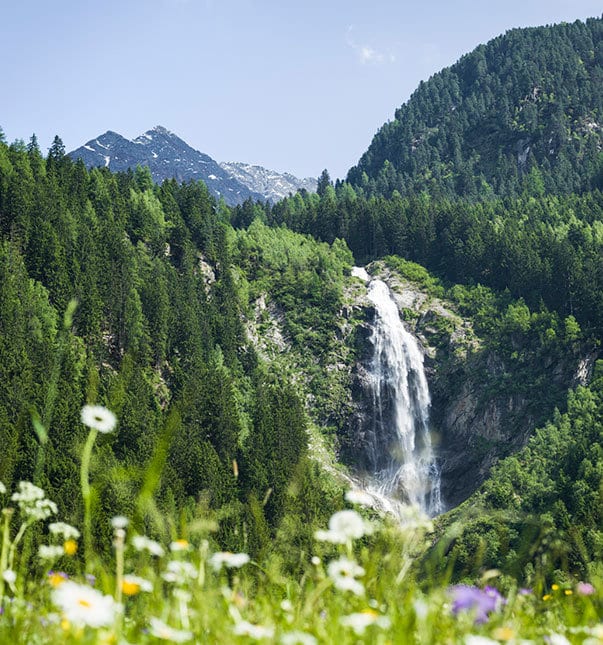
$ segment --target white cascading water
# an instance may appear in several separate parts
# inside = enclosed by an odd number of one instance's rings
[[[381,498],[390,511],[400,502],[413,505],[432,517],[443,511],[440,490],[440,475],[433,453],[429,425],[430,395],[423,364],[423,354],[414,336],[408,332],[401,321],[398,308],[389,288],[383,281],[371,278],[363,268],[355,267],[352,274],[368,282],[368,297],[375,307],[375,318],[371,339],[374,349],[370,372],[370,384],[373,400],[373,417],[369,440],[368,462],[372,465],[373,471],[368,492]]]

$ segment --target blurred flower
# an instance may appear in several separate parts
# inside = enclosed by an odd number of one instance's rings
[[[300,631],[293,631],[282,634],[280,642],[284,645],[317,645],[318,641],[314,636],[308,633]]]
[[[219,552],[212,554],[208,562],[215,571],[219,571],[224,566],[228,568],[240,568],[249,562],[250,558],[248,554],[244,553]]]
[[[544,637],[544,642],[550,645],[571,645],[570,641],[563,635],[558,633],[553,633]]]
[[[52,601],[62,610],[64,619],[76,625],[87,626],[95,628],[111,625],[114,621],[118,606],[110,595],[102,595],[98,590],[70,581],[66,581],[52,591]]]
[[[184,539],[179,539],[174,541],[170,543],[170,548],[172,552],[188,551],[190,549],[190,545],[188,541]]]
[[[20,481],[18,485],[20,491],[15,493],[11,496],[11,500],[16,501],[20,504],[22,503],[27,504],[35,503],[36,500],[42,500],[45,498],[45,494],[44,490],[27,481]]]
[[[351,614],[340,618],[340,624],[346,627],[349,627],[359,636],[363,635],[368,626],[375,625],[385,629],[389,628],[391,625],[391,621],[387,616],[383,616],[372,610],[366,610],[364,611]]]
[[[77,542],[73,539],[69,539],[64,542],[63,547],[64,553],[69,556],[73,556],[77,552],[78,546]]]
[[[55,522],[50,524],[49,524],[48,528],[50,533],[54,535],[58,535],[62,536],[66,540],[73,539],[77,539],[80,537],[80,533],[78,529],[66,523],[62,522]]]
[[[319,530],[315,532],[315,538],[320,541],[324,541],[339,544],[344,544],[349,541],[363,537],[371,532],[370,524],[363,519],[355,510],[344,510],[335,513],[329,518],[329,531]]]
[[[81,420],[83,424],[102,433],[109,433],[114,430],[116,423],[116,418],[114,414],[103,406],[93,405],[85,405],[81,411]]]
[[[6,569],[2,574],[2,576],[4,580],[10,587],[14,592],[14,583],[16,582],[17,576],[17,575],[15,571],[10,569]]]
[[[465,645],[499,645],[498,641],[483,636],[477,635],[467,635],[464,640]]]
[[[131,574],[129,574],[124,576],[122,584],[122,590],[125,595],[129,596],[133,596],[137,594],[141,591],[146,592],[152,592],[153,588],[152,583],[147,579]]]
[[[0,494],[6,494],[7,490],[3,482],[0,481]]]
[[[364,586],[354,578],[364,575],[365,570],[354,561],[344,557],[342,557],[337,560],[331,561],[327,568],[328,575],[333,580],[334,586],[338,589],[345,591],[350,591],[356,595],[360,595],[364,594]]]
[[[285,599],[281,601],[280,606],[283,611],[287,612],[291,612],[295,611],[293,605],[289,599]]]
[[[320,557],[316,556],[313,556],[311,559],[311,563],[315,566],[317,566],[321,564],[321,560]]]
[[[492,635],[496,640],[501,641],[509,641],[515,638],[516,634],[514,630],[507,626],[501,626],[492,631]]]
[[[165,553],[163,547],[157,542],[148,538],[148,537],[139,535],[132,538],[132,544],[137,551],[141,552],[146,551],[152,555],[158,557],[162,557]]]
[[[492,587],[486,587],[482,589],[475,587],[463,585],[457,585],[450,589],[453,599],[452,612],[456,615],[462,611],[473,611],[475,614],[475,621],[477,624],[487,622],[489,614],[499,608],[504,601],[504,599],[498,591]]]
[[[61,572],[49,571],[48,576],[48,580],[49,584],[53,587],[57,587],[64,583],[69,577],[65,572]]]
[[[11,501],[16,501],[22,513],[32,520],[43,520],[48,518],[51,514],[55,514],[58,510],[56,504],[50,500],[46,499],[44,490],[26,481],[21,481],[19,484],[19,491],[14,493],[11,497]]]
[[[157,638],[177,643],[182,643],[191,640],[193,637],[193,633],[189,631],[175,629],[169,626],[158,618],[152,617],[150,619],[150,631],[151,635]]]
[[[348,502],[359,505],[366,506],[371,506],[375,503],[373,497],[369,494],[362,490],[356,489],[351,489],[346,492],[345,497]]]
[[[580,581],[576,586],[576,593],[580,595],[585,596],[593,595],[595,592],[594,586],[590,583]]]
[[[197,576],[197,569],[189,562],[171,560],[167,564],[166,570],[162,575],[163,579],[168,582],[179,583],[184,583],[188,579],[195,579]]]
[[[129,524],[129,520],[127,517],[120,515],[114,516],[111,520],[111,524],[114,529],[126,529]]]
[[[255,640],[259,640],[271,638],[274,636],[274,628],[271,627],[253,624],[246,621],[238,621],[233,628],[233,634],[247,636]]]
[[[63,556],[64,552],[64,547],[57,545],[40,545],[38,551],[38,557],[43,560],[55,560]]]

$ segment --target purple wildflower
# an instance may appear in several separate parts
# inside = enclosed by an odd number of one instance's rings
[[[577,584],[576,589],[577,594],[584,596],[594,595],[595,589],[593,585],[587,582],[582,582],[582,581]]]
[[[534,591],[530,588],[520,588],[518,594],[524,596],[531,595],[533,592]]]
[[[487,586],[483,589],[465,585],[457,585],[450,589],[453,600],[452,611],[454,615],[458,615],[462,611],[473,611],[475,614],[475,623],[480,624],[487,622],[489,613],[496,610],[504,603],[504,599],[496,588]]]

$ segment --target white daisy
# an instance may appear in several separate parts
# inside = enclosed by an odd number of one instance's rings
[[[335,587],[343,591],[350,591],[356,595],[364,595],[364,586],[355,578],[364,575],[365,570],[354,561],[344,557],[342,557],[337,560],[331,561],[326,569],[329,576],[333,581]]]
[[[111,596],[102,594],[98,591],[87,586],[70,581],[66,581],[52,591],[52,601],[62,610],[64,618],[75,625],[88,626],[96,628],[112,625],[115,619],[118,606]]]
[[[81,420],[84,425],[97,430],[102,433],[109,433],[114,430],[117,421],[115,415],[109,410],[102,406],[94,405],[85,405],[81,411]]]
[[[315,538],[320,541],[325,541],[340,544],[344,544],[348,542],[362,537],[370,533],[372,529],[369,523],[364,520],[355,510],[344,510],[335,513],[329,518],[329,531],[320,530],[315,532]]]
[[[122,584],[122,591],[127,595],[135,595],[139,592],[153,592],[153,585],[149,580],[133,574],[128,574],[124,576]]]

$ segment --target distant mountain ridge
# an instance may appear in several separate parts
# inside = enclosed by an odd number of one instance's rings
[[[175,134],[161,126],[156,126],[131,141],[111,129],[68,154],[74,159],[81,158],[87,167],[102,166],[107,167],[112,171],[126,171],[139,165],[149,167],[153,180],[158,183],[173,178],[180,182],[200,179],[206,183],[211,194],[218,199],[222,197],[229,206],[239,204],[248,199],[274,202],[300,189],[316,190],[316,179],[299,179],[287,173],[280,173],[257,166],[239,163],[220,164],[209,156],[193,148]]]
[[[228,173],[250,189],[265,195],[266,199],[274,202],[300,190],[304,189],[310,192],[316,192],[318,183],[316,178],[306,178],[300,179],[289,173],[279,173],[260,166],[237,162],[223,162],[219,165]]]

